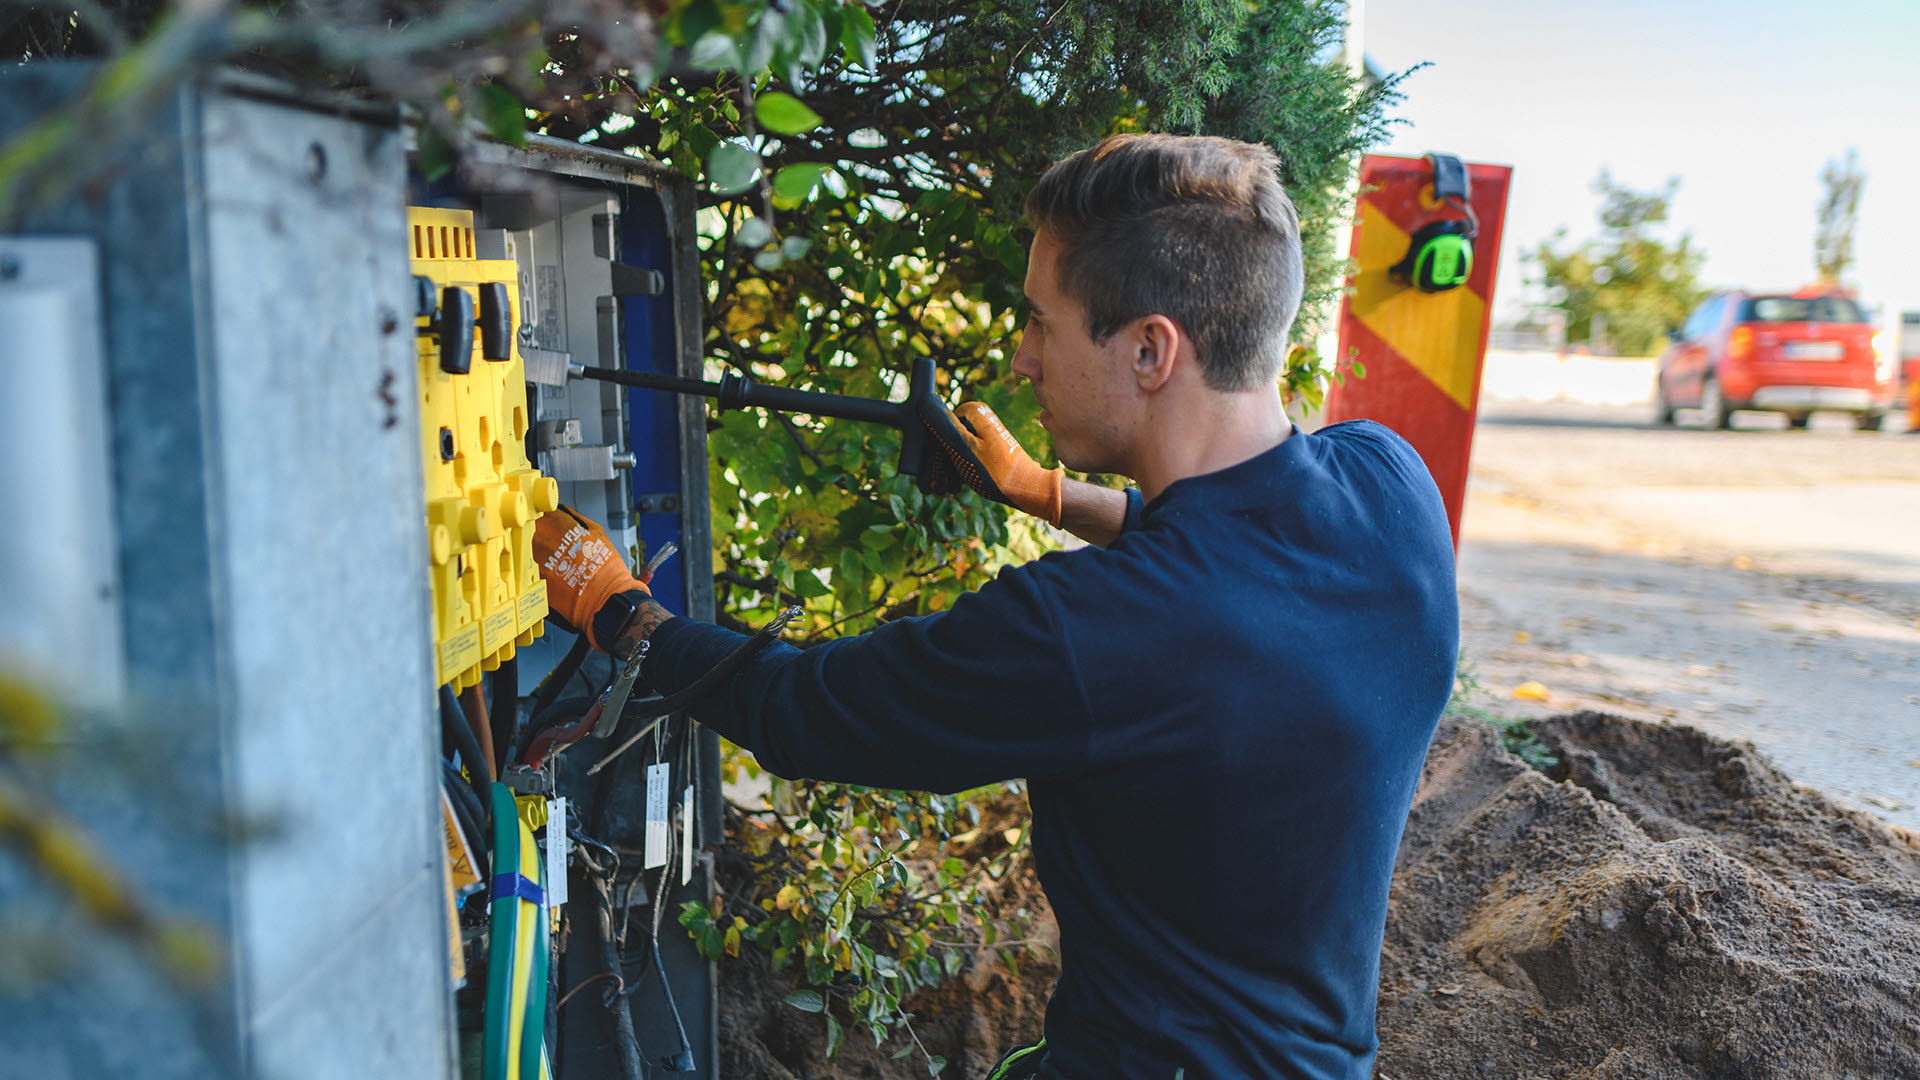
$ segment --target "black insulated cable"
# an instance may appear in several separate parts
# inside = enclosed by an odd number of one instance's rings
[[[577,635],[572,646],[557,665],[553,667],[533,691],[529,715],[537,719],[564,692],[566,685],[579,670],[591,647],[586,635]],[[515,754],[512,760],[519,760],[520,754]]]
[[[464,835],[473,858],[475,871],[482,881],[491,881],[490,864],[484,828],[485,814],[476,794],[471,790],[457,768],[443,760],[443,781],[456,822]]]
[[[489,779],[485,770],[485,757],[455,694],[450,686],[442,686],[438,692],[443,735],[456,747],[469,775],[468,781],[483,808],[490,805]],[[489,819],[483,814],[481,820],[483,824]]]
[[[516,657],[503,660],[492,676],[492,694],[488,711],[492,746],[496,755],[501,755],[493,764],[495,774],[499,775],[510,762],[504,755],[512,743],[519,717],[518,664]]]
[[[616,993],[609,996],[608,1005],[613,1014],[617,1054],[621,1064],[623,1080],[645,1080],[646,1071],[641,1055],[628,999]],[[614,909],[611,883],[598,873],[590,876],[595,895],[595,914],[604,972],[611,974],[619,985],[620,960],[614,934]]]

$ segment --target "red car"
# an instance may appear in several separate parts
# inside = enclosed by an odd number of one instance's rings
[[[1806,289],[1790,294],[1752,294],[1737,290],[1715,294],[1698,306],[1660,358],[1655,397],[1655,424],[1670,424],[1678,408],[1698,408],[1707,428],[1728,428],[1734,410],[1784,412],[1791,427],[1804,427],[1815,410],[1850,412],[1860,430],[1876,430],[1893,402],[1892,365],[1878,350],[1874,332],[1858,302],[1842,290]]]

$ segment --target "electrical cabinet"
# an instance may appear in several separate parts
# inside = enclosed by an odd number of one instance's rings
[[[178,90],[101,181],[0,236],[26,273],[0,283],[0,343],[15,343],[0,390],[27,441],[61,467],[38,474],[63,531],[80,532],[28,597],[35,609],[70,616],[35,654],[65,658],[98,695],[64,732],[62,764],[39,779],[153,911],[208,927],[224,944],[222,978],[203,996],[184,995],[122,939],[62,923],[85,963],[4,1009],[0,1029],[18,1067],[45,1080],[101,1076],[456,1077],[489,1069],[490,916],[524,927],[512,954],[525,1077],[715,1076],[713,974],[671,917],[687,899],[708,900],[720,814],[717,738],[676,717],[618,768],[585,778],[605,739],[529,767],[516,763],[536,725],[569,721],[614,675],[603,656],[532,693],[577,643],[549,614],[530,539],[540,516],[564,504],[601,523],[635,567],[678,547],[650,584],[671,611],[712,617],[703,403],[569,376],[594,365],[698,377],[701,337],[692,186],[662,165],[551,140],[478,147],[457,177],[428,180],[411,169],[408,130],[392,109],[321,101],[266,80],[233,74]],[[95,67],[39,62],[0,71],[0,138],[85,94]],[[490,764],[454,747],[442,702],[458,691],[512,701]],[[590,988],[560,1014],[556,999],[600,972],[629,924],[627,974],[647,991],[605,999]],[[0,863],[0,893],[37,912],[62,908],[30,875]],[[677,857],[645,868],[592,853],[642,848],[664,817]],[[472,798],[498,765],[489,831],[471,828]],[[519,719],[524,702],[557,700],[547,716]],[[488,842],[512,853],[488,867]]]
[[[554,495],[533,500],[535,514],[562,503],[606,528],[615,547],[637,571],[670,550],[708,550],[704,403],[578,377],[581,367],[625,368],[684,376],[701,375],[699,299],[691,185],[657,164],[536,137],[526,149],[484,144],[461,178],[414,183],[408,248],[417,276],[415,317],[422,396],[422,451],[435,527],[496,504],[481,492],[511,493],[530,476]],[[721,831],[717,738],[677,719],[661,730],[660,744],[636,749],[606,784],[584,772],[615,740],[588,738],[534,770],[515,762],[502,778],[517,790],[544,858],[542,886],[556,929],[549,1000],[606,971],[603,924],[628,941],[626,961],[622,981],[647,981],[649,990],[604,1001],[589,989],[547,1032],[558,1080],[602,1077],[638,1067],[648,1076],[715,1076],[713,974],[673,919],[681,902],[711,897],[710,849]],[[452,685],[491,684],[497,662],[514,659],[523,691],[548,674],[577,641],[559,628],[529,639],[487,633],[484,601],[468,606],[481,625],[481,659],[449,655],[440,664]],[[690,555],[660,564],[650,588],[669,609],[711,618],[711,582],[706,559]],[[614,677],[611,665],[594,653],[545,715],[525,720],[522,734],[571,720]],[[435,572],[462,589],[435,592],[440,644],[463,624],[456,601],[473,595],[458,550],[443,564],[436,539]],[[629,853],[615,870],[586,846],[598,842],[632,853],[647,847],[651,817],[678,847],[670,865],[652,865]],[[466,318],[463,301],[445,296],[448,285],[470,291],[476,328],[464,374],[443,345]],[[487,423],[503,445],[497,450],[465,412],[483,386],[497,387],[500,404]],[[474,981],[460,991],[463,1031],[475,1031],[484,988]],[[489,360],[488,338],[505,332],[510,359]],[[489,542],[453,535],[447,548],[484,553]],[[550,815],[558,809],[581,839],[572,849]],[[470,438],[483,451],[475,468],[460,469]],[[650,938],[657,907],[664,907],[657,943]],[[453,454],[446,457],[442,425],[453,430]]]

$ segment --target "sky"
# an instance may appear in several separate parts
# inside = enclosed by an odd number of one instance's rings
[[[1569,241],[1590,239],[1598,230],[1592,181],[1604,166],[1618,182],[1645,191],[1680,178],[1667,236],[1689,233],[1705,254],[1701,281],[1710,287],[1795,288],[1813,280],[1812,244],[1822,165],[1855,148],[1864,176],[1853,282],[1868,305],[1920,311],[1920,0],[1363,0],[1362,45],[1375,66],[1393,73],[1429,62],[1401,84],[1406,97],[1390,114],[1403,119],[1379,152],[1416,155],[1435,149],[1515,168],[1496,287],[1496,316],[1511,319],[1530,298],[1519,254],[1565,227]]]

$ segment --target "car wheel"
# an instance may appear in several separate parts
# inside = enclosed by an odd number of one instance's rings
[[[1664,380],[1656,377],[1653,406],[1652,422],[1655,427],[1663,427],[1671,425],[1674,419],[1675,411],[1665,391]]]
[[[1789,428],[1803,430],[1808,427],[1811,414],[1805,412],[1787,413],[1787,423]]]
[[[1884,417],[1884,413],[1874,412],[1856,414],[1854,418],[1856,429],[1860,431],[1876,431],[1880,430]]]
[[[1731,412],[1715,377],[1709,376],[1703,381],[1699,406],[1703,426],[1710,430],[1725,430],[1731,427]]]

